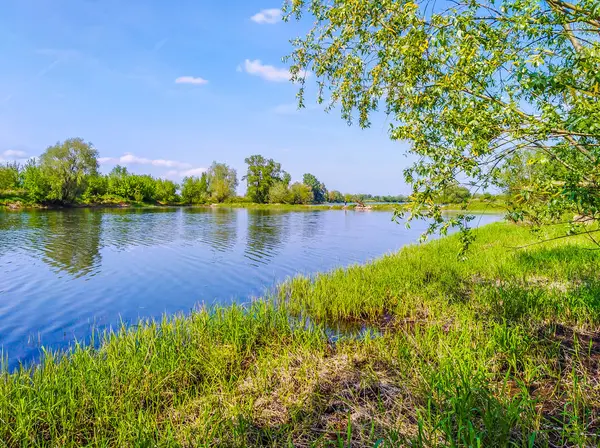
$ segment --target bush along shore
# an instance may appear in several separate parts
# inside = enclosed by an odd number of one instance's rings
[[[0,194],[0,207],[4,207],[8,210],[51,209],[104,208],[134,208],[138,209],[149,208],[187,207],[236,208],[267,210],[294,211],[339,210],[374,211],[395,211],[401,209],[407,210],[407,203],[372,203],[366,202],[361,205],[356,203],[342,204],[336,203],[314,204],[288,204],[270,203],[266,204],[254,203],[243,200],[236,201],[234,197],[232,202],[201,204],[191,204],[180,202],[148,202],[131,200],[116,196],[107,196],[90,202],[65,205],[61,204],[42,204],[33,202],[24,194],[10,192],[6,194]],[[501,201],[486,201],[475,199],[467,203],[446,204],[442,207],[444,211],[465,211],[481,214],[490,213],[495,214],[506,213],[506,208]]]
[[[99,154],[92,144],[80,138],[72,138],[48,147],[39,158],[30,159],[24,164],[13,162],[0,163],[0,205],[13,209],[31,208],[96,207],[142,207],[200,205],[223,205],[231,207],[300,209],[310,206],[319,205],[325,209],[337,208],[341,209],[392,210],[399,204],[408,202],[411,198],[401,195],[344,194],[336,190],[330,190],[312,173],[304,173],[302,181],[292,182],[292,176],[283,170],[280,163],[256,154],[245,159],[247,170],[242,179],[246,181],[246,196],[237,196],[238,179],[237,170],[224,163],[215,162],[205,171],[201,169],[189,170],[179,184],[169,179],[130,172],[126,166],[117,165],[108,173],[104,174],[99,171],[100,162],[116,161],[110,158],[98,158]],[[450,208],[463,207],[474,210],[493,209],[495,203],[506,203],[507,196],[487,193],[472,194],[468,188],[457,183],[452,183],[430,199],[440,204],[451,204]]]
[[[504,222],[480,228],[467,260],[458,262],[459,238],[454,236],[407,248],[365,265],[341,269],[310,278],[296,277],[281,285],[272,296],[255,300],[251,305],[203,310],[102,335],[101,347],[75,346],[69,354],[46,353],[38,365],[3,374],[0,383],[0,440],[8,447],[37,446],[232,446],[358,447],[377,446],[597,446],[600,441],[600,286],[597,271],[600,256],[584,238],[562,238],[514,250],[537,241],[526,229]]]

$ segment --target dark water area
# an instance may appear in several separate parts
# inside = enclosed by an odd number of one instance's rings
[[[89,209],[15,212],[0,211],[0,346],[10,368],[39,359],[41,346],[57,349],[69,348],[75,340],[86,341],[94,330],[134,322],[141,318],[159,318],[165,313],[188,312],[198,305],[245,303],[287,277],[297,274],[308,274],[366,261],[417,241],[427,224],[423,222],[415,223],[408,229],[391,221],[392,212],[360,212],[339,210],[285,211],[208,208],[93,210]],[[499,216],[485,215],[474,221],[479,225],[498,220]]]

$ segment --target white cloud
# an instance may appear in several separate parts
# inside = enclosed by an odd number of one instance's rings
[[[272,9],[265,9],[256,14],[251,17],[251,20],[259,24],[273,24],[277,23],[281,20],[282,16],[282,10],[274,8]]]
[[[176,79],[174,83],[181,84],[205,85],[209,81],[200,77],[184,76],[183,76]]]
[[[0,154],[0,157],[7,159],[11,159],[24,158],[27,156],[26,152],[18,150],[7,150]]]
[[[250,60],[246,59],[243,66],[239,68],[251,75],[257,76],[271,82],[285,82],[290,81],[292,75],[288,69],[275,67],[271,65],[265,65],[259,60]],[[304,76],[308,77],[310,73],[305,73]]]
[[[180,175],[185,176],[189,176],[200,175],[208,170],[205,168],[194,168],[181,172],[180,171]]]
[[[193,168],[185,170],[172,170],[167,172],[166,175],[167,178],[176,179],[180,179],[184,177],[195,176],[199,176],[203,173],[208,169],[200,167],[201,168]]]
[[[101,164],[111,164],[134,165],[150,165],[158,167],[162,167],[182,169],[188,169],[192,167],[192,164],[177,161],[161,159],[150,159],[136,156],[130,153],[126,153],[120,157],[116,158],[106,157],[98,158],[98,162]]]

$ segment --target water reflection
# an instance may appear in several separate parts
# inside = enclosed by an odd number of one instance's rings
[[[313,241],[316,237],[317,238],[321,237],[324,233],[323,221],[325,214],[318,212],[305,213],[301,215],[301,236],[303,240]]]
[[[93,273],[99,268],[101,261],[100,248],[101,244],[102,218],[100,214],[87,210],[77,214],[63,213],[51,213],[43,217],[35,214],[29,225],[41,229],[41,233],[36,234],[31,244],[33,249],[40,248],[43,252],[42,260],[55,270],[65,272],[77,278]]]
[[[101,251],[102,215],[88,210],[83,210],[76,213],[57,211],[52,213],[35,211],[28,213],[8,213],[0,214],[0,257],[12,255],[13,259],[19,260],[17,254],[23,253],[41,260],[51,267],[56,273],[66,273],[76,278],[92,274],[101,264]]]
[[[297,273],[309,274],[363,261],[417,241],[427,224],[415,223],[411,229],[391,223],[391,212],[317,211],[293,212],[266,210],[188,208],[182,209],[47,210],[12,212],[0,212],[0,348],[9,354],[9,366],[17,366],[19,361],[29,361],[39,356],[38,346],[27,345],[30,335],[46,347],[64,348],[76,338],[81,340],[89,337],[93,324],[118,326],[120,322],[135,322],[140,318],[159,317],[165,313],[187,312],[201,302],[224,305],[262,295],[269,286]],[[499,218],[489,215],[482,218],[481,225]]]
[[[270,210],[248,210],[247,218],[248,220],[247,229],[245,257],[250,260],[253,266],[260,264],[268,264],[273,257],[277,255],[285,239],[289,237],[290,221],[292,214],[286,212]]]
[[[199,241],[207,245],[217,252],[225,252],[233,249],[237,242],[238,222],[238,214],[235,210],[218,208],[191,208],[183,210],[183,219],[182,240],[190,242]]]
[[[105,218],[103,224],[105,231],[103,235],[103,245],[120,250],[126,250],[135,246],[150,246],[170,243],[178,239],[180,230],[179,210],[174,208],[157,208],[155,209],[111,209],[103,213]]]

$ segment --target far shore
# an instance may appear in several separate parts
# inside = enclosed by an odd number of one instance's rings
[[[183,207],[190,208],[237,208],[294,211],[331,210],[376,211],[394,211],[399,208],[406,207],[407,203],[366,203],[362,205],[355,203],[344,204],[340,203],[310,204],[263,204],[244,202],[201,204],[163,203],[151,203],[127,201],[114,201],[99,203],[85,203],[65,205],[61,204],[37,204],[22,198],[16,200],[10,199],[0,199],[0,209],[19,211],[42,209],[52,210],[59,209],[80,209],[84,208],[95,209],[131,209]],[[463,211],[482,213],[501,213],[506,210],[501,203],[491,201],[473,200],[465,206],[464,204],[446,204],[442,206],[443,210],[449,212],[459,212]]]

